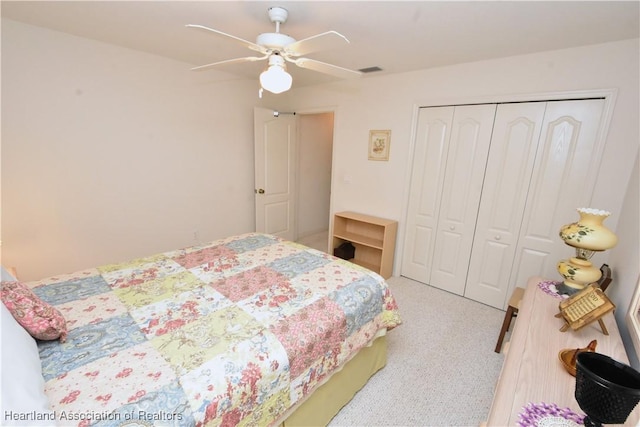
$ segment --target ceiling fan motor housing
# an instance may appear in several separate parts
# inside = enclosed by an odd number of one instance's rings
[[[256,44],[267,47],[268,49],[277,50],[281,50],[288,45],[294,43],[296,40],[288,35],[280,33],[280,24],[285,23],[288,17],[288,11],[281,7],[270,7],[268,10],[268,15],[271,21],[276,24],[276,31],[272,33],[264,33],[259,35],[256,40]]]
[[[295,39],[285,34],[279,33],[263,33],[258,36],[256,40],[256,44],[266,47],[270,49],[279,50],[296,41]]]
[[[268,15],[271,21],[271,22],[280,23],[285,23],[288,17],[288,11],[285,9],[281,7],[270,7],[268,10]]]

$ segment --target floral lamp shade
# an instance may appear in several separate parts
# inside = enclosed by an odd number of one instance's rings
[[[588,208],[577,208],[580,217],[578,221],[561,227],[559,235],[566,244],[576,249],[576,256],[569,259],[560,261],[557,266],[558,271],[564,279],[562,288],[565,293],[574,293],[582,289],[587,285],[600,279],[602,272],[589,261],[595,252],[607,250],[615,246],[618,240],[616,235],[603,224],[604,220],[612,213],[603,210]]]

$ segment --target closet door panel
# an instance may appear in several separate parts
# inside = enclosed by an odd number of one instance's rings
[[[454,107],[420,108],[414,151],[414,156],[412,170],[403,261],[401,275],[423,282],[428,283],[431,272],[431,260],[433,253],[435,231],[437,224],[445,170],[448,145],[454,113]]]
[[[563,243],[558,235],[561,226],[577,219],[576,207],[589,207],[598,168],[602,141],[600,137],[601,119],[605,100],[549,101],[544,120],[538,156],[534,170],[531,189],[529,192],[515,261],[511,277],[511,288],[517,284],[525,283],[527,278],[533,275],[561,279],[556,270],[556,264],[560,260],[574,255],[574,251]]]
[[[534,165],[546,103],[533,102],[518,104],[502,104],[498,106],[485,177],[465,291],[465,296],[495,307],[502,308],[509,288],[509,275],[515,257],[517,242]]]
[[[487,104],[455,107],[455,110],[448,154],[433,255],[433,264],[429,284],[457,294],[463,295],[470,257],[474,231],[491,137],[496,105]]]

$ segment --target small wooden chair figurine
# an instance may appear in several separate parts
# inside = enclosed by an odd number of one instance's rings
[[[506,333],[509,329],[513,317],[516,317],[518,312],[520,303],[524,294],[524,289],[516,286],[510,298],[496,346],[494,351],[497,353],[501,353],[502,344]],[[602,273],[601,277],[598,281],[599,288],[604,292],[612,281],[612,273],[611,269],[607,264],[603,264],[600,269]]]

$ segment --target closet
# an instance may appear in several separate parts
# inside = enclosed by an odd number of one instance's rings
[[[576,219],[576,208],[589,205],[599,163],[601,124],[605,99],[485,104],[420,108],[414,150],[401,275],[503,309],[510,291],[517,283],[524,284],[529,276],[556,277],[555,268],[557,261],[571,255],[571,250],[558,239],[559,226]]]

